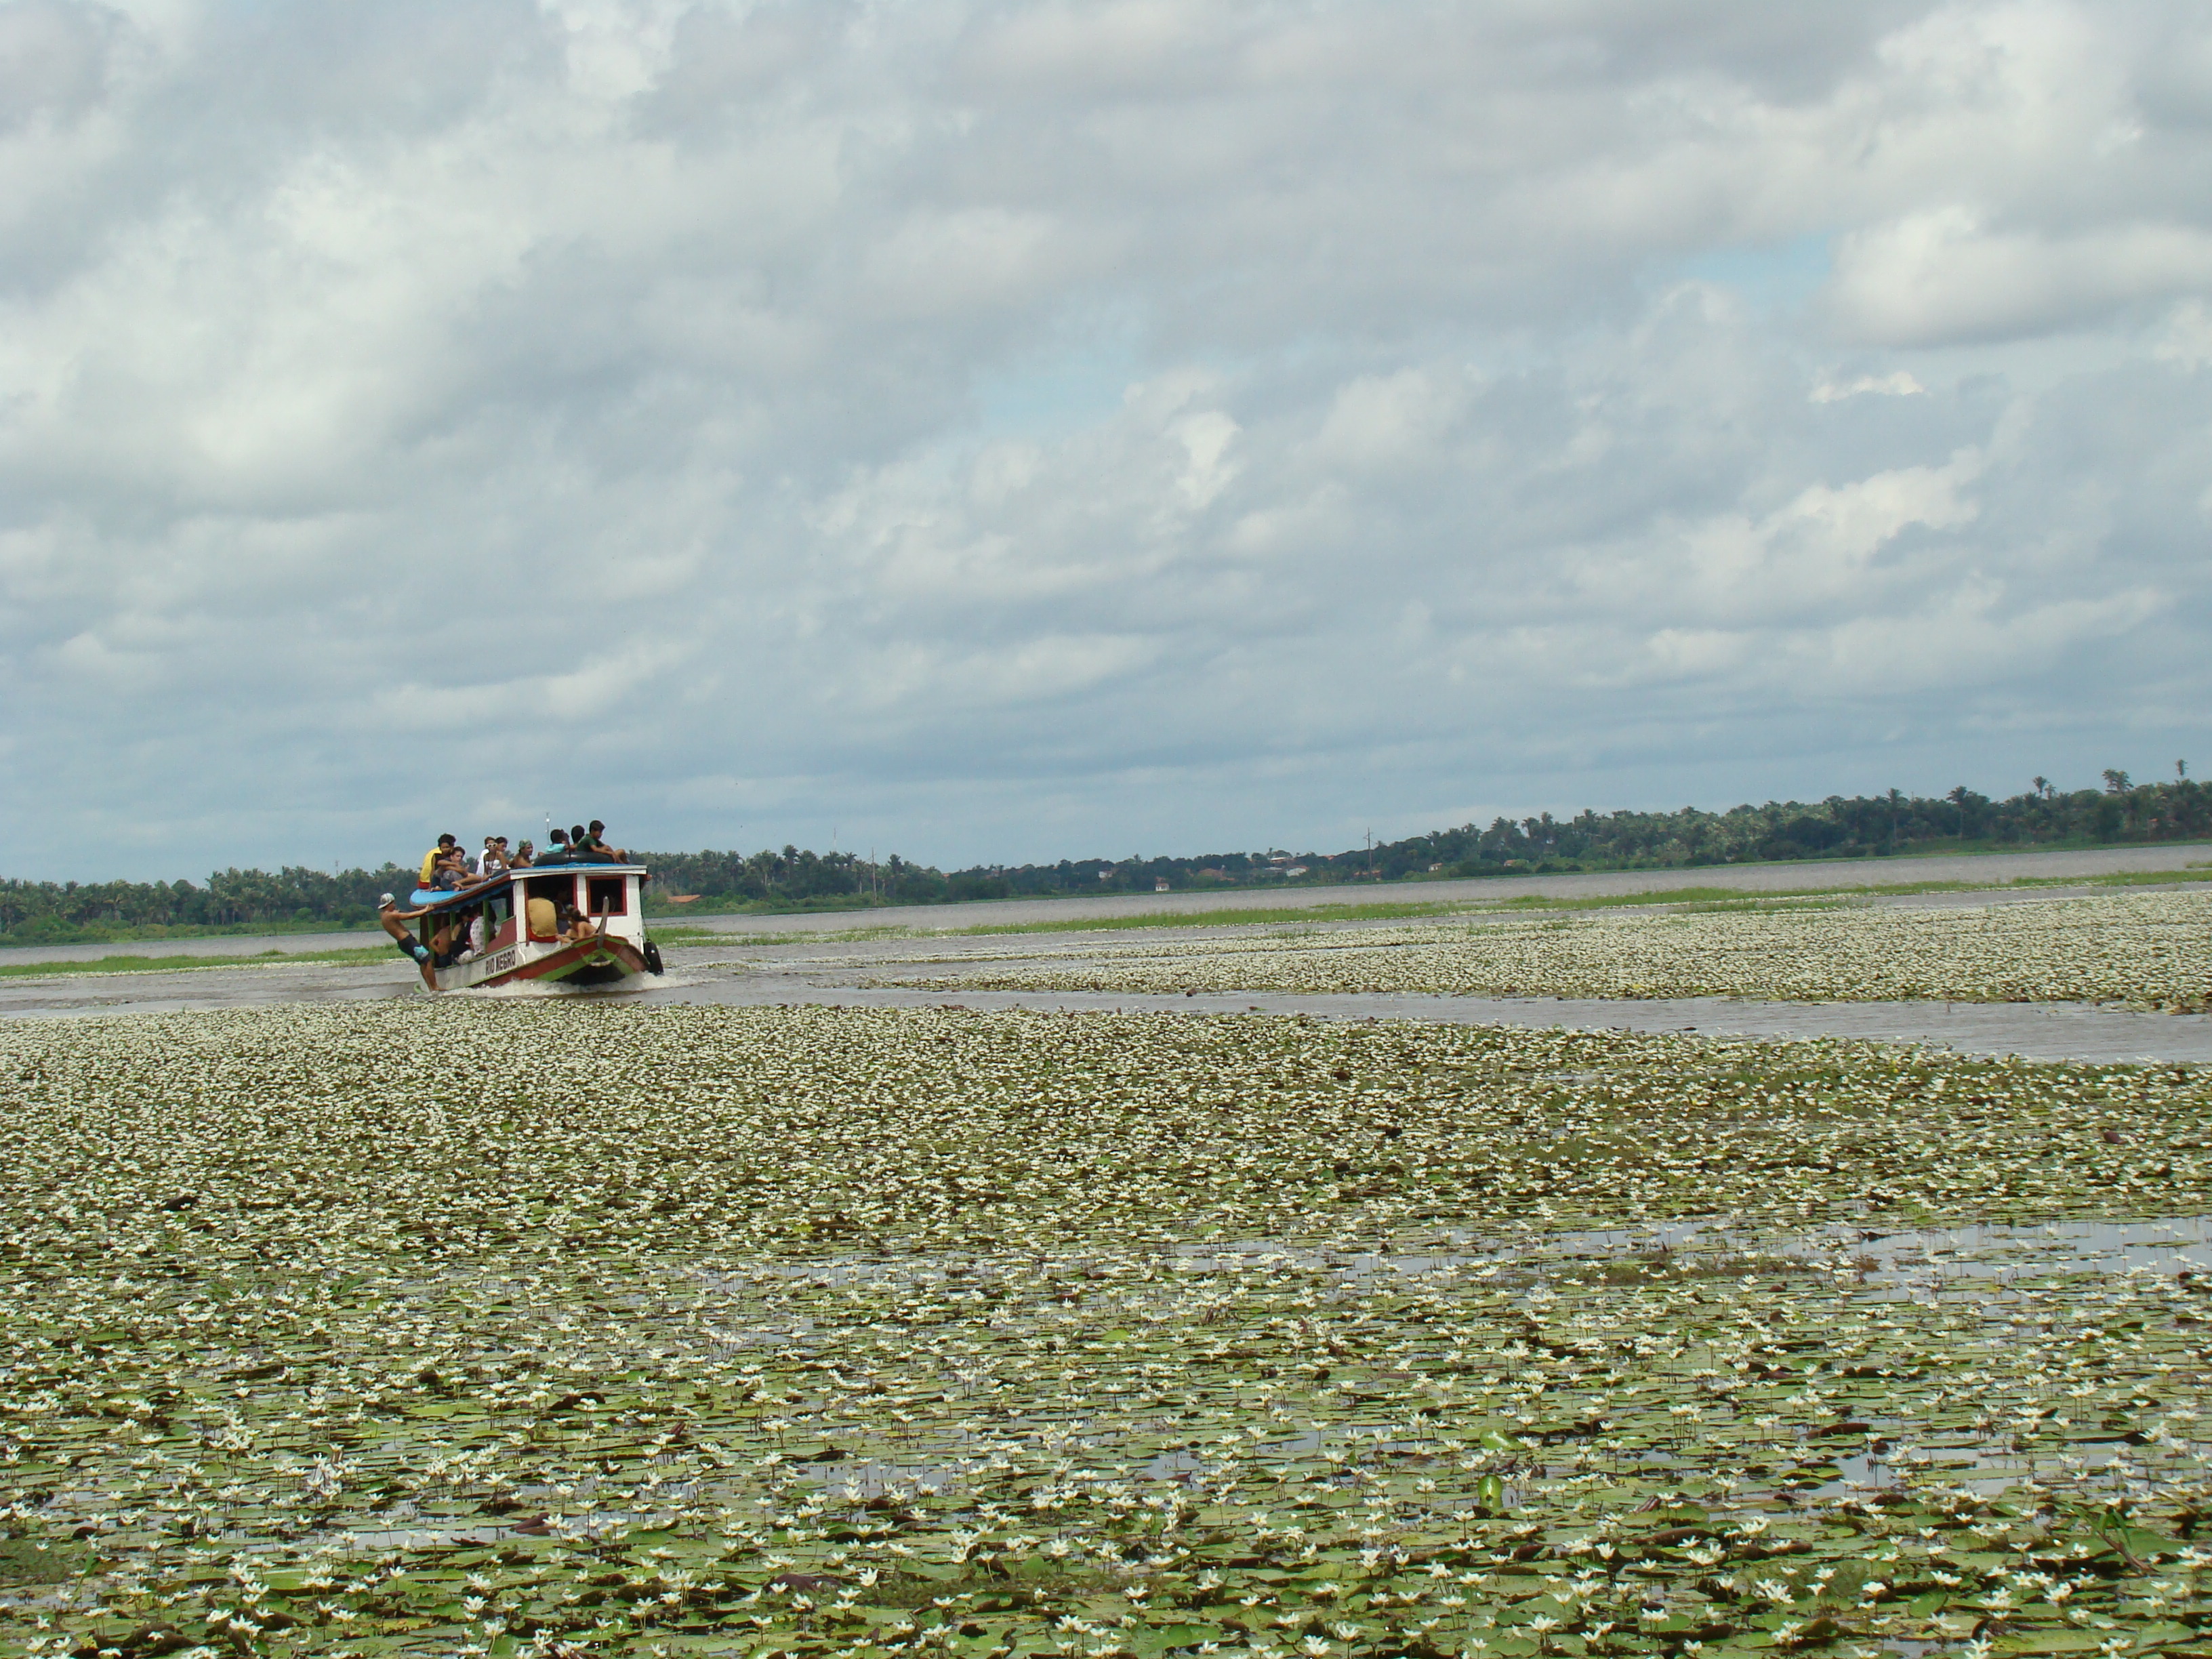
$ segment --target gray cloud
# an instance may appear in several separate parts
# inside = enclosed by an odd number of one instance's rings
[[[647,844],[842,842],[946,860],[1355,838],[1495,810],[1645,803],[2154,769],[2201,727],[2212,397],[2212,36],[2197,8],[2163,4],[1552,5],[495,3],[292,6],[0,3],[0,766],[7,868],[83,875],[404,852],[422,830],[598,811]]]

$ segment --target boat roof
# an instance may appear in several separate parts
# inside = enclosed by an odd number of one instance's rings
[[[545,865],[538,865],[507,871],[455,890],[417,890],[410,895],[409,908],[415,910],[434,910],[475,903],[495,896],[517,880],[526,880],[533,877],[586,873],[596,878],[619,875],[647,875],[647,866],[633,864],[617,864],[585,860]]]

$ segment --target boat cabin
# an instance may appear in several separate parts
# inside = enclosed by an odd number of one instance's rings
[[[411,906],[423,913],[414,921],[419,940],[443,966],[426,967],[425,976],[439,991],[529,979],[551,981],[578,987],[606,985],[658,969],[658,954],[648,944],[641,902],[642,866],[579,863],[514,869],[457,891],[417,891]]]

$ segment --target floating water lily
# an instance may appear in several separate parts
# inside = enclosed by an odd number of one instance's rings
[[[1840,907],[1713,914],[1633,912],[1315,932],[1300,938],[1272,933],[1120,946],[1065,946],[1053,953],[1078,960],[975,969],[974,951],[907,957],[916,964],[970,963],[962,975],[921,975],[921,982],[943,988],[1172,994],[1187,991],[1371,992],[1642,999],[1726,995],[1809,1001],[1913,1000],[2118,1003],[2139,1007],[2203,1010],[2212,990],[2212,895],[2171,892],[1964,907]],[[914,982],[886,975],[879,983]]]
[[[1904,1641],[2004,1653],[2188,1649],[2206,1612],[2204,1359],[2212,1312],[2206,1079],[2186,1069],[2024,1066],[1863,1047],[1296,1021],[883,1012],[385,1004],[0,1028],[0,1287],[9,1311],[0,1361],[0,1600],[23,1654],[304,1653],[1000,1652],[1491,1655],[1871,1651]]]

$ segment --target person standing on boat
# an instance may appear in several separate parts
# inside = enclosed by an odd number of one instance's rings
[[[431,951],[419,942],[405,925],[406,921],[420,915],[422,912],[402,913],[397,909],[395,896],[388,892],[380,896],[379,905],[379,923],[393,940],[398,949],[419,965],[427,967],[431,960]]]

